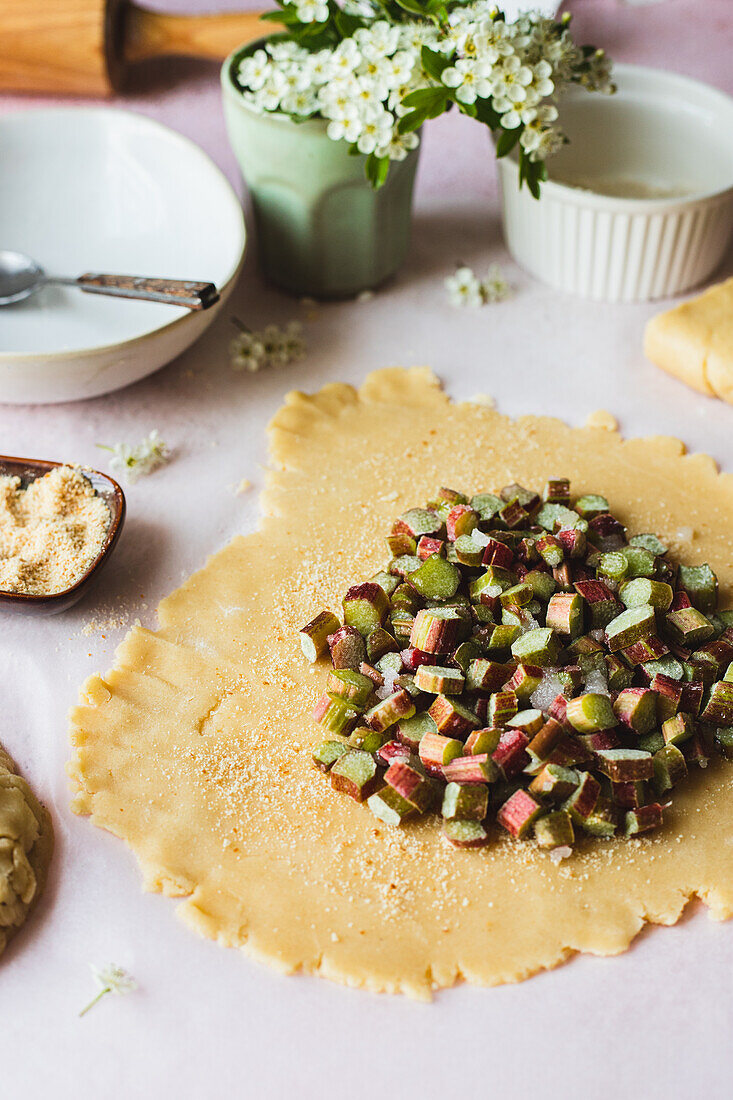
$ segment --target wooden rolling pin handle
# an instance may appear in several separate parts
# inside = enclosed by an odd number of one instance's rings
[[[238,46],[265,36],[273,30],[273,24],[261,23],[259,12],[229,13],[189,16],[164,14],[128,4],[124,12],[122,54],[125,62],[135,62],[167,55],[179,55],[221,60]]]

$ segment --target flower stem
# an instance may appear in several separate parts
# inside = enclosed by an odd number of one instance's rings
[[[106,986],[99,991],[99,992],[79,1013],[79,1017],[83,1016],[101,1000],[101,998],[111,991],[110,986]]]

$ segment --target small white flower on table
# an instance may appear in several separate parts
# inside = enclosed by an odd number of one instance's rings
[[[100,969],[90,963],[90,965],[94,979],[100,989],[92,1000],[80,1011],[79,1016],[83,1016],[107,994],[121,995],[131,992],[137,988],[137,983],[133,977],[122,968],[112,963]]]
[[[114,474],[124,476],[129,483],[133,483],[141,476],[148,474],[168,461],[170,457],[170,449],[161,438],[157,429],[153,429],[149,434],[134,447],[124,443],[110,445],[96,444],[100,448],[111,452],[110,469]]]
[[[445,284],[451,303],[457,306],[477,307],[483,303],[481,291],[481,283],[470,267],[464,266],[458,268],[454,275],[445,278]]]

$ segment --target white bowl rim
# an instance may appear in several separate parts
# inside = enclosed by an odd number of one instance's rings
[[[218,288],[221,298],[236,279],[242,269],[246,244],[246,230],[242,206],[231,184],[220,168],[196,142],[168,126],[141,113],[123,108],[102,106],[53,106],[22,108],[0,115],[0,129],[5,121],[30,117],[66,115],[77,119],[80,114],[101,116],[106,119],[113,115],[160,132],[168,139],[174,139],[190,154],[206,164],[222,186],[222,192],[231,206],[238,237],[236,252],[237,260]],[[0,365],[28,362],[37,362],[40,356],[45,360],[61,363],[71,360],[82,360],[121,348],[132,348],[190,322],[193,315],[188,313],[166,322],[157,324],[145,333],[109,344],[89,345],[76,349],[60,351],[28,352],[0,352]]]
[[[631,197],[611,196],[549,179],[541,183],[541,194],[547,194],[563,201],[592,208],[628,213],[636,211],[642,214],[662,213],[691,207],[713,200],[723,201],[733,195],[733,172],[730,185],[725,188],[696,192],[686,195],[643,199]],[[625,63],[614,63],[612,74],[629,75],[643,74],[680,87],[693,89],[708,96],[713,104],[716,100],[720,107],[733,113],[733,97],[713,86],[682,74],[652,67]],[[516,153],[512,153],[498,160],[500,167],[505,167],[507,162],[517,169]],[[559,108],[562,123],[562,99]],[[601,93],[590,93],[597,96]]]

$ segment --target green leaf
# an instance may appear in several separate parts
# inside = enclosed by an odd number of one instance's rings
[[[442,88],[425,88],[409,93],[402,101],[403,106],[419,109],[427,109],[433,106],[436,101],[441,101],[445,99],[447,94],[446,89]]]
[[[365,26],[365,21],[356,16],[348,14],[340,9],[334,17],[334,21],[337,29],[342,38],[347,38],[352,37],[355,31]]]
[[[426,14],[425,5],[419,2],[419,0],[395,0],[399,7],[408,12],[424,18]]]
[[[288,25],[300,24],[296,11],[292,8],[286,10],[269,11],[260,15],[260,20]]]
[[[479,121],[487,125],[493,130],[500,128],[500,116],[494,109],[490,99],[482,99],[480,98],[475,101],[476,112],[474,117]]]
[[[399,119],[397,128],[399,133],[404,134],[419,129],[423,124],[427,117],[425,111],[415,110]]]
[[[422,46],[421,57],[422,66],[425,72],[434,79],[440,81],[444,70],[452,64],[451,59],[433,50],[426,46]]]
[[[374,152],[367,156],[365,166],[365,171],[367,179],[375,190],[379,189],[386,181],[390,166],[390,162],[387,156],[378,157]]]
[[[522,127],[518,127],[512,130],[503,130],[500,135],[496,143],[496,156],[500,158],[506,156],[516,145],[519,139]]]

